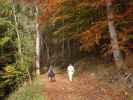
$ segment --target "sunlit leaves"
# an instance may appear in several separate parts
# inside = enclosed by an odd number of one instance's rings
[[[0,16],[7,17],[11,17],[12,13],[12,9],[10,4],[10,0],[0,0]]]
[[[47,23],[44,22],[45,25],[44,30],[45,35],[48,35],[50,39],[51,38],[57,38],[62,41],[62,37],[65,36],[65,39],[77,39],[81,44],[81,46],[82,50],[89,51],[91,50],[89,49],[95,48],[95,44],[96,45],[103,47],[104,43],[107,41],[110,41],[109,33],[107,27],[107,19],[106,6],[106,2],[112,2],[113,4],[112,9],[113,7],[114,13],[113,11],[114,15],[115,26],[117,31],[119,43],[120,47],[125,46],[125,42],[126,44],[128,40],[128,33],[131,33],[132,31],[129,32],[128,30],[131,29],[131,25],[132,14],[131,14],[133,10],[131,5],[132,5],[131,1],[124,3],[120,0],[74,0],[57,0],[57,4],[58,4],[56,9],[53,8],[54,12],[51,14],[44,13],[50,17],[47,17],[47,18],[51,27],[47,27]],[[110,46],[109,42],[108,42],[105,47],[105,48]],[[45,31],[45,30],[49,30],[50,31]]]

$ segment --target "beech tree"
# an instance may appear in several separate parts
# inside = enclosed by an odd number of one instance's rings
[[[112,49],[114,60],[117,66],[120,68],[122,67],[124,62],[123,62],[122,58],[123,59],[121,55],[120,46],[119,48],[118,40],[117,36],[118,36],[116,32],[116,30],[114,24],[114,18],[113,20],[114,17],[112,9],[112,0],[106,0],[107,11],[108,21],[108,26],[110,34],[110,38]]]

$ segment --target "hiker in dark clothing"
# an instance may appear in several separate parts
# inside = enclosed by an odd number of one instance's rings
[[[48,70],[48,78],[50,81],[55,80],[55,74],[51,65]]]

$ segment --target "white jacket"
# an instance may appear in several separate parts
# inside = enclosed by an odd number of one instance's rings
[[[70,73],[74,73],[74,67],[71,65],[70,64],[67,68],[67,72]]]

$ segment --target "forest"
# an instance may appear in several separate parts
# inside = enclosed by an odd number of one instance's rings
[[[133,100],[133,29],[133,0],[0,0],[0,100]],[[67,66],[70,64],[74,65],[75,71],[73,83],[69,83],[67,79]],[[48,69],[52,64],[55,74],[55,81],[53,82],[48,81],[47,74]]]

